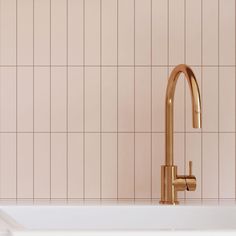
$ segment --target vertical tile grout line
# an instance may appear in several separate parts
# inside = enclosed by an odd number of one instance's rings
[[[236,69],[234,66],[235,80],[235,130],[234,128],[235,136],[235,148],[236,146]],[[235,7],[234,12],[235,10],[234,15],[235,13],[234,17],[235,15],[235,23],[234,21],[235,25],[235,33],[234,37],[235,37],[234,43],[235,49],[235,56],[234,54],[235,58],[234,65],[236,61],[236,3],[235,1]],[[236,198],[236,174],[235,175],[235,200]],[[236,150],[235,151],[235,172],[233,173],[236,173]]]
[[[167,0],[167,42],[168,40],[167,47],[167,82],[168,84],[169,73],[170,61],[169,56],[170,58],[170,16],[169,18],[170,12],[169,13],[170,9],[170,0]]]
[[[152,112],[153,103],[152,98],[152,50],[153,46],[152,37],[152,28],[153,24],[152,19],[152,0],[150,0],[150,65],[150,100],[151,105],[150,116],[150,149],[151,149],[150,154],[150,162],[151,166],[150,173],[150,187],[151,193],[150,191],[151,196],[151,200],[153,197],[152,180],[153,170],[152,172],[153,167],[152,166],[153,162],[152,157],[153,159],[152,148],[152,140],[153,142],[152,131],[153,127],[152,126],[152,117],[153,113]]]
[[[1,73],[2,75],[2,70],[0,70],[0,86],[2,87],[2,77]],[[0,135],[1,136],[0,139],[0,150],[2,150],[2,135]],[[0,151],[0,168],[2,165],[2,154]],[[2,187],[0,184],[0,198],[2,198]],[[0,2],[0,12],[2,8],[2,2]],[[1,17],[0,20],[0,24],[1,26],[2,21]],[[0,64],[0,65],[2,64],[2,60],[1,59],[0,61],[1,61]],[[0,98],[0,99],[2,102],[2,98]],[[0,43],[1,45],[1,41],[0,39]],[[1,130],[2,132],[2,128],[1,126]]]
[[[184,174],[186,174],[186,137],[187,139],[186,134],[186,80],[184,80]],[[186,65],[186,0],[184,0],[184,62]],[[184,199],[186,199],[187,193],[186,195],[186,191],[184,191]]]
[[[170,39],[169,39],[170,37],[169,36],[170,32],[169,27],[170,29],[169,24],[170,26],[169,20],[170,22],[169,15],[170,15],[169,13],[170,9],[169,11],[170,0],[167,0],[167,10],[166,8],[167,12],[167,76],[166,81],[167,79],[167,83],[168,85],[169,73],[169,46],[170,48],[169,43]],[[162,137],[164,140],[164,161],[165,163],[166,153],[166,131],[165,127],[166,123],[165,116],[164,114],[164,138],[162,135]],[[161,200],[161,191],[160,189],[159,197]],[[161,178],[161,171],[160,173],[160,180]],[[164,112],[165,114],[165,109]],[[160,166],[159,168],[161,168]],[[174,137],[174,134],[173,135]]]
[[[18,98],[18,35],[17,37],[18,33],[18,0],[16,0],[16,138],[15,136],[16,140],[16,200],[18,197],[18,132],[18,101],[17,96]]]
[[[167,41],[168,39],[167,50],[167,83],[168,81],[169,75],[170,59],[170,0],[167,0],[167,22],[168,20],[167,25],[167,39],[168,37]]]
[[[119,69],[118,64],[119,64],[118,60],[119,62],[119,58],[118,55],[119,57],[118,51],[119,53],[118,46],[118,45],[119,27],[118,29],[119,25],[119,16],[118,18],[119,10],[119,0],[115,0],[117,1],[117,23],[116,21],[117,25],[117,36],[116,34],[117,38],[117,59],[116,57],[117,63],[117,69],[116,67],[117,71],[116,70],[117,74],[117,92],[116,90],[117,94],[117,115],[116,113],[117,117],[117,141],[116,139],[117,143],[117,174],[116,172],[117,176],[117,200],[119,197],[119,181],[118,179],[119,175],[118,177],[119,164],[118,166],[119,162],[119,147],[118,149],[119,141],[119,132],[118,134],[119,128],[119,124],[118,120],[119,112],[118,114],[119,109],[119,105],[118,98],[119,98],[118,94],[119,90],[118,88],[119,84],[118,81],[119,73]]]
[[[35,130],[35,87],[34,89],[35,81],[35,66],[34,68],[35,60],[35,28],[34,30],[35,22],[35,0],[32,1],[33,5],[33,56],[32,54],[33,58],[33,164],[32,162],[33,170],[33,200],[35,197],[35,132],[34,134]]]
[[[167,85],[168,84],[169,74],[169,69],[170,61],[169,59],[170,55],[169,51],[170,45],[170,21],[169,17],[170,13],[169,4],[170,6],[170,0],[167,0],[167,42],[168,40],[167,47],[167,79],[166,77],[167,81]],[[165,125],[164,123],[164,128],[165,132],[164,133],[164,137],[162,137],[164,140],[165,145],[164,148],[164,161],[166,157],[166,127],[165,129],[166,122],[165,117],[164,115]],[[160,200],[161,198],[161,189],[160,191]],[[161,178],[161,171],[160,173],[160,180]],[[165,109],[164,112],[165,114]],[[173,135],[174,137],[174,134]],[[160,184],[161,186],[161,183]]]
[[[50,24],[50,40],[49,38],[50,51],[49,55],[50,59],[50,199],[52,199],[52,168],[52,146],[51,148],[52,140],[52,111],[51,113],[52,99],[51,97],[52,93],[52,66],[51,68],[52,60],[52,53],[51,46],[52,42],[51,38],[52,36],[51,32],[52,24],[52,0],[50,0],[50,7],[49,5],[50,11],[50,20],[49,18]]]
[[[201,200],[203,200],[203,124],[202,122],[201,135]],[[203,0],[201,0],[201,55],[201,66],[203,63]],[[201,103],[202,115],[203,113],[203,69],[202,65],[200,70],[201,78],[201,95],[202,93],[201,99]]]
[[[83,199],[85,199],[85,0],[83,0]]]
[[[136,122],[135,118],[136,114],[135,115],[136,110],[135,108],[136,104],[135,99],[136,101],[136,95],[135,91],[136,87],[136,71],[135,66],[136,62],[135,57],[136,57],[135,53],[136,47],[136,43],[135,39],[136,33],[136,23],[135,25],[136,15],[135,13],[136,9],[135,0],[134,1],[134,59],[133,57],[134,63],[134,200],[136,197],[136,179],[135,181],[136,173],[136,149],[135,151],[136,145],[135,146],[136,138],[136,133],[135,135],[136,127]]]
[[[219,52],[220,45],[220,41],[219,43],[220,37],[219,38],[220,30],[220,0],[218,0],[218,43],[218,64],[217,68],[218,72],[218,104],[218,201],[220,198],[220,133],[219,135],[220,127],[220,114],[219,116],[220,110],[220,105],[219,107],[220,99],[220,87],[219,89],[220,82],[220,78],[219,72],[220,72],[219,68],[220,60],[220,50]]]
[[[67,181],[66,188],[66,198],[68,202],[69,192],[69,167],[68,169],[69,161],[69,146],[68,148],[69,142],[68,130],[69,124],[69,116],[68,112],[69,106],[68,102],[69,94],[68,85],[69,87],[69,79],[68,62],[68,44],[69,36],[68,31],[69,33],[68,24],[68,19],[69,9],[68,11],[69,5],[68,7],[69,2],[68,1],[70,0],[66,0],[66,183]]]
[[[102,132],[102,66],[101,68],[102,62],[102,0],[100,0],[100,201],[102,198],[102,165],[102,137],[103,139]]]

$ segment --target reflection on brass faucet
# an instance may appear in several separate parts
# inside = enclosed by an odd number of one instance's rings
[[[183,73],[188,82],[191,94],[192,101],[193,127],[196,128],[201,128],[201,104],[199,88],[196,79],[192,70],[186,65],[182,64],[175,67],[172,72],[168,81],[166,93],[166,138],[165,142],[166,147],[165,158],[165,165],[161,166],[161,199],[160,203],[165,204],[178,204],[177,195],[177,191],[195,191],[196,187],[196,177],[192,175],[192,161],[189,162],[189,175],[177,175],[177,166],[174,165],[173,152],[173,132],[174,126],[173,121],[174,109],[174,97],[176,85],[178,79],[181,73]]]

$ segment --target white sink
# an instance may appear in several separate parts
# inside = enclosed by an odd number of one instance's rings
[[[122,235],[130,235],[135,232],[134,236],[144,232],[144,235],[155,235],[159,231],[158,235],[167,233],[161,230],[171,230],[171,232],[183,230],[212,230],[217,231],[222,230],[226,230],[230,233],[232,230],[236,230],[236,204],[222,205],[215,204],[211,205],[187,205],[171,206],[153,205],[155,204],[123,205],[116,204],[114,205],[62,205],[14,206],[16,205],[0,207],[5,219],[12,227],[12,235],[47,235],[77,235],[111,235],[111,231],[116,235],[122,232]]]

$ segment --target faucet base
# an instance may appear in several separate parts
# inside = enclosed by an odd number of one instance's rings
[[[177,177],[177,166],[172,165],[170,166],[165,165],[161,166],[161,199],[160,203],[163,204],[170,204],[168,205],[178,204],[177,197],[177,192],[175,188],[174,181]]]
[[[177,199],[177,195],[179,191],[195,191],[196,187],[196,177],[192,175],[191,170],[189,175],[177,175],[177,166],[173,165],[169,166],[168,165],[165,165],[161,166],[161,199],[160,204],[176,205],[179,203]]]

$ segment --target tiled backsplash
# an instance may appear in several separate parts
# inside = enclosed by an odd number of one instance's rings
[[[235,0],[62,0],[0,0],[0,198],[160,198],[160,165],[164,163],[164,112],[165,92],[168,76],[172,68],[177,64],[186,63],[192,67],[200,84],[203,109],[203,130],[194,130],[191,126],[191,103],[188,88],[183,79],[178,81],[175,103],[175,162],[183,173],[187,171],[188,160],[193,160],[193,170],[198,180],[197,191],[180,195],[189,198],[235,198],[236,187],[235,174],[235,122],[235,57],[236,53],[235,42]]]

